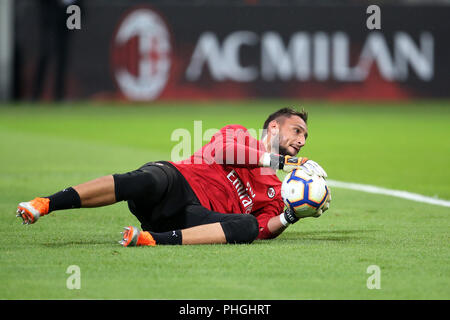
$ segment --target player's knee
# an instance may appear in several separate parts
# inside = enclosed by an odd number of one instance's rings
[[[140,169],[123,174],[117,174],[113,175],[115,186],[116,201],[128,200],[132,199],[141,198],[147,196],[153,196],[160,193],[165,189],[167,182],[163,179],[159,177],[162,172],[145,171]],[[165,174],[161,175],[165,178]]]
[[[251,243],[258,237],[259,231],[259,227],[257,219],[253,216],[249,214],[243,214],[238,216],[239,218],[228,221],[222,222],[222,227],[224,231],[227,242],[231,244],[238,243]]]

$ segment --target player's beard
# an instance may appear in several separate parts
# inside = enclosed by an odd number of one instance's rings
[[[277,135],[275,141],[278,141],[278,143],[276,147],[278,150],[278,154],[285,156],[296,156],[298,152],[293,152],[295,153],[290,152],[286,146],[286,145],[289,146],[288,143],[287,139],[285,139],[282,135],[278,134]]]
[[[283,140],[284,140],[282,136],[281,137],[279,133],[275,135],[273,135],[271,141],[271,153],[279,154],[284,156],[289,155],[290,155],[289,152],[286,147],[285,147],[281,144]]]
[[[292,155],[288,152],[287,148],[283,147],[284,146],[279,146],[279,154],[284,156],[288,155]]]

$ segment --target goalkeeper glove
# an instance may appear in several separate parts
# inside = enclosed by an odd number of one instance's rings
[[[296,215],[294,211],[290,208],[288,207],[280,216],[280,220],[282,224],[286,227],[290,224],[292,224],[298,221],[299,219]]]
[[[305,157],[298,157],[284,156],[280,155],[279,158],[279,162],[280,164],[279,169],[281,169],[286,172],[289,172],[295,169],[298,169],[303,165],[309,161],[309,159]]]
[[[312,175],[314,174],[324,178],[325,179],[327,178],[327,174],[325,171],[319,164],[312,160],[307,160],[305,163],[300,166],[307,174]]]
[[[300,158],[295,157],[279,155],[271,153],[264,153],[262,160],[262,165],[265,167],[270,167],[276,170],[280,169],[289,172],[295,169],[297,169],[303,164],[309,160],[305,157],[298,157]]]
[[[325,211],[329,209],[330,204],[331,200],[331,191],[332,190],[328,189],[330,191],[328,191],[329,193],[326,200],[324,204],[321,208],[319,208],[316,214],[311,217],[313,217],[317,218],[321,216]]]
[[[316,162],[305,157],[298,157],[287,156],[265,153],[262,160],[263,166],[267,167],[271,167],[275,170],[279,169],[289,172],[295,169],[303,169],[309,176],[314,174],[322,177],[326,180],[327,175],[324,169]]]

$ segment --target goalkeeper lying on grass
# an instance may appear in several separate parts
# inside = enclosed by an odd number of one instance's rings
[[[239,125],[228,125],[217,132],[210,141],[188,159],[176,163],[168,161],[149,162],[136,170],[122,174],[109,175],[72,187],[67,188],[48,197],[38,197],[31,201],[20,203],[17,210],[17,216],[22,218],[25,224],[35,223],[39,218],[53,211],[77,208],[88,208],[110,205],[120,201],[127,201],[130,210],[141,223],[142,231],[133,226],[126,227],[120,244],[124,246],[140,246],[162,244],[203,244],[226,243],[250,243],[257,239],[267,239],[276,238],[290,224],[295,223],[298,219],[291,210],[284,210],[284,205],[281,195],[281,182],[276,175],[276,169],[289,171],[299,167],[306,171],[326,178],[326,172],[314,161],[295,157],[304,145],[308,134],[307,125],[307,113],[284,108],[270,115],[264,123],[264,134],[260,142],[251,136],[246,128]],[[329,197],[319,213],[329,208]]]

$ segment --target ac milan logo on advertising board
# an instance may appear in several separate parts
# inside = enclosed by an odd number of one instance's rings
[[[152,9],[139,7],[127,13],[120,23],[114,35],[111,50],[113,75],[120,90],[128,99],[143,101],[156,99],[161,93],[168,81],[171,64],[170,53],[171,55],[171,48],[170,33],[167,26],[161,16]]]

